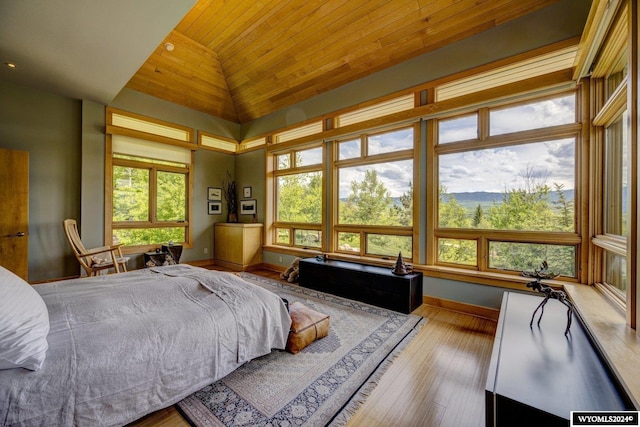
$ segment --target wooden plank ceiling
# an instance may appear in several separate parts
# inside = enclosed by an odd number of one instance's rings
[[[237,123],[245,123],[409,59],[486,30],[553,3],[558,0],[234,0],[200,0],[157,48],[128,83],[128,88]],[[172,52],[163,47],[168,41],[176,47]]]

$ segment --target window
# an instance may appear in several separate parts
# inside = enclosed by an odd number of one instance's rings
[[[553,231],[575,232],[574,210],[575,137],[557,140],[543,141],[497,148],[489,148],[441,155],[439,159],[440,194],[438,222],[439,227],[508,230]]]
[[[300,126],[297,126],[291,129],[274,134],[273,138],[275,143],[281,143],[321,132],[323,130],[323,126],[322,121],[315,122]]]
[[[149,135],[148,129],[140,133],[133,129],[122,130],[121,126],[126,126],[127,120],[109,121],[113,115],[126,118],[125,113],[108,110],[108,151],[109,149],[106,197],[107,214],[106,241],[113,239],[131,250],[144,251],[170,241],[188,245],[190,241],[189,225],[190,221],[190,207],[192,151],[187,141],[177,141],[173,144],[167,143],[165,139],[177,135],[184,135],[184,139],[189,140],[193,135],[180,127],[174,128],[169,124],[163,123],[156,127],[159,131],[158,138]],[[157,122],[137,116],[134,121],[141,126],[154,126]],[[169,129],[170,135],[163,135],[164,129]],[[161,139],[166,142],[159,142],[155,139]]]
[[[413,165],[414,127],[408,127],[379,133],[363,135],[359,138],[335,142],[337,156],[334,165],[337,187],[334,199],[337,210],[337,222],[333,228],[336,251],[351,254],[387,258],[394,257],[401,253],[405,259],[410,260],[413,256]]]
[[[437,207],[433,221],[434,236],[432,254],[433,263],[487,271],[517,271],[537,269],[545,259],[553,271],[572,278],[577,277],[577,248],[580,241],[575,210],[578,138],[580,130],[576,118],[576,93],[571,92],[517,104],[484,108],[472,114],[436,120],[437,142],[435,147],[438,183]]]
[[[602,268],[603,275],[602,280],[602,284],[608,287],[618,299],[626,300],[627,282],[627,275],[626,256],[617,254],[611,251],[605,251]]]
[[[335,119],[336,127],[342,127],[358,123],[391,114],[412,109],[414,106],[414,96],[413,93],[402,96],[378,103],[349,112],[347,112],[337,115]]]
[[[627,254],[628,220],[629,216],[628,203],[630,191],[628,179],[629,173],[629,138],[627,130],[628,114],[625,108],[626,90],[619,90],[605,103],[594,123],[603,136],[603,142],[596,144],[597,158],[601,159],[604,180],[598,190],[602,222],[598,227],[600,231],[592,241],[597,248],[597,252],[602,260],[601,264],[596,270],[596,279],[599,284],[607,288],[610,294],[622,301],[626,301],[627,285]],[[619,87],[623,88],[627,85],[622,82]]]
[[[477,114],[473,114],[449,119],[445,119],[438,121],[438,142],[441,144],[458,141],[476,139],[478,138],[478,129]]]
[[[603,205],[604,233],[621,236],[626,238],[628,230],[627,223],[628,168],[629,164],[628,155],[627,115],[626,110],[622,115],[618,116],[612,124],[605,129],[604,167],[605,171],[604,180]]]
[[[114,239],[126,246],[135,246],[154,245],[171,241],[183,243],[187,241],[186,228],[188,170],[185,165],[170,165],[158,163],[152,159],[138,158],[133,159],[114,154],[113,159],[113,210],[112,223]]]
[[[532,270],[532,265],[531,260],[547,260],[552,267],[552,271],[566,277],[576,277],[575,263],[576,257],[576,246],[544,244],[538,244],[511,242],[489,241],[489,253],[488,268],[492,269],[521,271],[526,270]],[[539,269],[539,265],[534,267]]]
[[[441,101],[517,82],[551,73],[557,71],[568,69],[572,67],[578,50],[577,46],[573,45],[501,67],[460,79],[438,86],[435,91],[436,100]]]
[[[228,138],[221,137],[201,131],[198,133],[199,143],[198,143],[200,147],[222,152],[236,153],[239,149],[239,146],[237,142]]]
[[[323,222],[322,208],[323,204],[323,180],[322,167],[324,155],[322,146],[307,148],[298,148],[276,153],[272,157],[274,164],[274,176],[275,214],[273,242],[277,245],[319,249],[323,247],[321,226]]]
[[[489,114],[490,124],[489,135],[499,135],[532,129],[543,128],[559,125],[574,123],[576,120],[575,99],[575,95],[571,95],[503,108],[499,108],[491,109]]]
[[[629,142],[629,115],[627,107],[627,82],[628,78],[627,41],[627,7],[625,4],[619,11],[607,36],[598,58],[593,65],[593,71],[591,79],[591,90],[593,94],[595,114],[592,122],[596,135],[591,153],[601,171],[601,179],[595,180],[594,197],[593,201],[597,211],[596,235],[591,241],[595,249],[593,282],[617,303],[626,307],[629,294],[628,278],[629,250],[628,246],[629,228],[629,218],[633,217],[629,210],[629,196],[634,189],[629,180],[632,165],[630,160],[632,148]]]

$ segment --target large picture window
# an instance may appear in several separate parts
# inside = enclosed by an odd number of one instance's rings
[[[440,196],[438,218],[440,227],[509,230],[550,231],[575,232],[574,192],[575,184],[575,138],[547,141],[447,154],[439,157]]]
[[[126,246],[135,246],[152,245],[169,242],[183,243],[187,241],[187,222],[188,170],[187,165],[159,163],[151,159],[131,159],[115,154],[113,158],[113,237]]]
[[[337,184],[337,193],[334,197],[337,208],[337,222],[334,227],[335,233],[336,250],[343,253],[386,258],[397,256],[399,252],[407,259],[413,258],[413,165],[414,127],[408,127],[335,142],[337,155],[334,167]]]
[[[433,251],[435,263],[482,270],[519,271],[537,268],[547,260],[553,270],[567,277],[576,277],[578,235],[575,204],[576,196],[576,152],[580,129],[576,121],[575,94],[572,92],[518,104],[481,109],[472,114],[438,120],[436,145],[438,188]]]
[[[323,248],[321,225],[323,221],[322,209],[323,205],[323,176],[321,168],[323,161],[323,147],[317,147],[296,149],[280,152],[273,156],[274,166],[275,202],[274,243],[278,245],[317,249]]]
[[[126,252],[135,253],[153,249],[169,242],[190,246],[190,235],[191,211],[190,206],[192,183],[192,150],[193,130],[131,113],[107,109],[107,137],[106,213],[105,241],[122,243]]]

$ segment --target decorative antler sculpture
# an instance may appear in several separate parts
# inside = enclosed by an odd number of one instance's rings
[[[549,271],[546,259],[542,264],[539,270],[534,269],[534,271],[522,271],[521,275],[525,277],[534,278],[537,280],[527,283],[527,287],[533,290],[544,294],[545,296],[543,300],[537,307],[533,313],[530,323],[530,327],[532,327],[535,316],[539,308],[541,311],[537,324],[539,327],[542,316],[544,313],[544,307],[550,298],[558,300],[568,308],[567,313],[567,325],[565,331],[566,336],[569,332],[572,321],[572,316],[574,308],[573,304],[568,298],[565,292],[561,290],[556,290],[547,285],[541,283],[541,280],[552,280],[560,275]]]

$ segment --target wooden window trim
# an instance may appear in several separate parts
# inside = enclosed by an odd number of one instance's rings
[[[182,246],[186,249],[193,247],[193,230],[191,226],[193,209],[194,179],[195,172],[194,157],[195,144],[180,141],[151,134],[107,125],[107,129],[105,145],[105,217],[104,242],[112,242],[114,229],[121,228],[152,228],[185,227],[185,241]],[[130,165],[153,165],[150,163],[139,162],[132,160],[113,158],[112,139],[112,134],[117,134],[191,149],[191,158],[189,164],[184,168],[175,167],[168,165],[154,165],[158,169],[171,172],[185,173],[187,177],[187,193],[186,220],[182,222],[162,222],[162,227],[157,227],[158,222],[153,222],[150,217],[148,222],[121,223],[113,221],[113,168],[115,164]],[[183,126],[177,125],[137,114],[107,107],[107,124],[111,123],[111,112],[117,112],[124,115],[130,115],[135,118],[186,130],[192,133],[189,139],[193,140],[194,130]],[[122,246],[123,254],[137,254],[157,249],[161,243],[149,245]],[[155,197],[150,193],[151,200],[155,203]],[[150,207],[150,215],[154,212]],[[154,192],[155,188],[149,191]]]
[[[429,178],[431,183],[427,187],[427,205],[431,207],[427,216],[427,237],[427,254],[425,267],[445,267],[464,271],[473,270],[484,273],[519,274],[519,272],[507,272],[489,268],[488,247],[490,242],[497,241],[546,244],[576,247],[576,278],[562,277],[569,282],[583,281],[584,276],[580,268],[582,258],[581,249],[584,244],[585,224],[579,209],[581,197],[579,183],[585,174],[584,167],[580,162],[582,155],[583,125],[580,112],[580,90],[571,91],[559,91],[534,98],[525,95],[517,101],[488,107],[483,107],[457,115],[444,115],[430,121],[431,129],[428,137],[431,142],[428,146],[427,169],[431,171]],[[541,142],[572,137],[575,141],[575,211],[574,215],[575,232],[520,231],[504,230],[461,229],[443,228],[438,225],[439,207],[439,175],[438,160],[441,155]],[[516,132],[489,137],[489,112],[493,109],[501,109],[561,97],[572,92],[576,98],[576,123],[572,123]],[[437,120],[471,114],[475,112],[478,116],[478,139],[450,142],[437,145]],[[474,240],[478,241],[476,266],[442,262],[437,259],[437,245],[440,238]]]
[[[325,249],[325,237],[323,237],[320,248],[305,248],[301,246],[295,246],[295,230],[316,230],[323,231],[322,226],[325,222],[326,214],[325,209],[322,209],[322,216],[321,223],[302,223],[277,221],[277,207],[276,198],[278,177],[317,172],[322,173],[322,206],[325,206],[325,182],[324,159],[326,155],[324,144],[317,142],[301,145],[292,145],[287,142],[281,143],[266,152],[265,160],[267,165],[266,182],[267,193],[266,214],[264,231],[265,247],[295,248],[320,251]],[[295,153],[316,148],[323,148],[322,162],[318,164],[302,166],[295,166]],[[289,229],[289,240],[287,244],[277,242],[277,229]],[[290,155],[290,167],[285,169],[277,169],[278,156]]]
[[[375,129],[369,132],[363,132],[357,137],[352,136],[331,141],[331,149],[332,157],[330,161],[333,186],[331,190],[331,218],[328,227],[331,232],[329,238],[329,250],[333,253],[338,253],[348,256],[354,256],[352,252],[339,250],[338,239],[339,232],[360,233],[360,241],[359,255],[362,259],[373,260],[377,259],[388,260],[389,256],[368,253],[366,246],[367,237],[371,234],[376,234],[392,236],[412,236],[412,257],[405,258],[412,263],[417,253],[418,244],[415,229],[418,199],[413,198],[413,226],[387,226],[365,225],[343,224],[339,223],[338,213],[339,181],[339,169],[358,166],[367,166],[384,163],[411,160],[413,164],[413,174],[412,178],[414,195],[420,190],[416,188],[418,180],[418,158],[417,158],[420,128],[418,124],[402,125],[396,125]],[[372,155],[368,155],[368,138],[406,129],[411,129],[413,136],[413,148],[391,152]],[[338,160],[339,143],[360,138],[361,143],[360,148],[360,156],[342,160]]]

